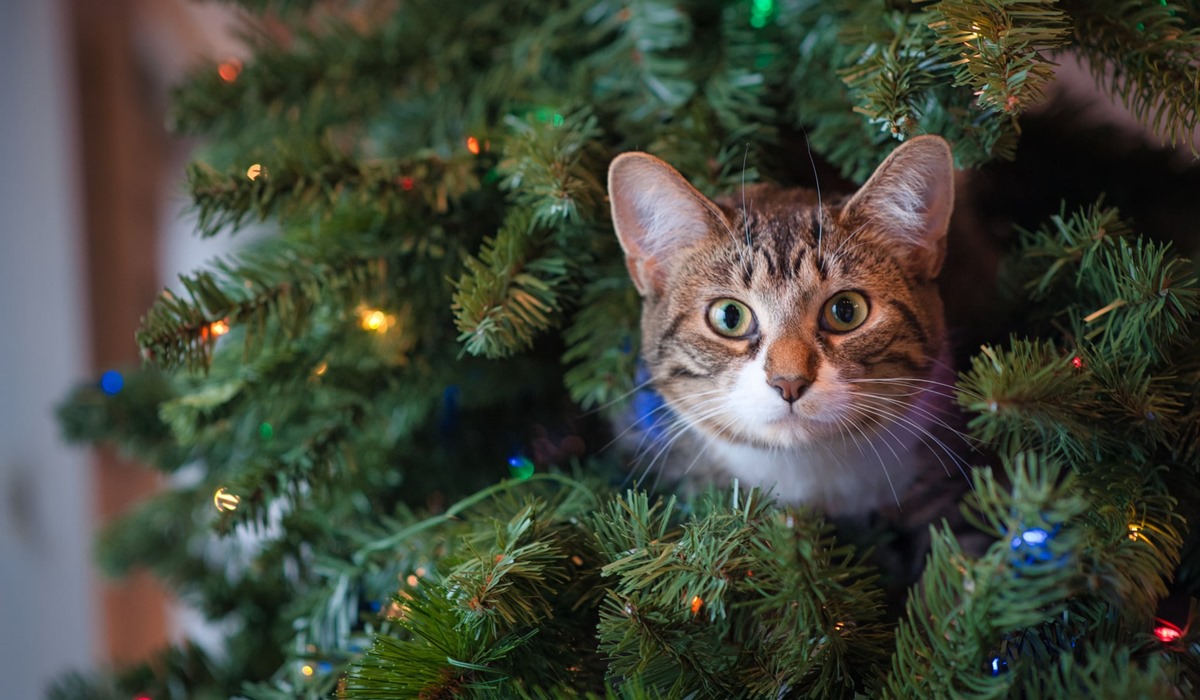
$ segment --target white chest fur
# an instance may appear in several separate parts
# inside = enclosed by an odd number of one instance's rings
[[[893,428],[894,435],[880,434],[869,438],[861,436],[788,449],[767,449],[718,441],[712,444],[711,451],[729,476],[737,479],[744,485],[756,485],[771,490],[780,501],[813,505],[831,515],[855,515],[898,503],[900,497],[921,469],[927,467],[930,456],[919,439],[911,435],[901,435]]]

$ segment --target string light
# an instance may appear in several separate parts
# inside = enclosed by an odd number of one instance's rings
[[[113,370],[105,372],[102,376],[100,382],[100,386],[103,392],[111,396],[119,393],[122,389],[124,385],[124,379],[120,372]]]
[[[396,319],[394,315],[388,314],[381,310],[363,306],[360,306],[358,310],[359,321],[360,327],[364,330],[380,333],[386,333],[395,323]]]
[[[1004,671],[1007,671],[1008,665],[1007,661],[997,656],[992,658],[990,662],[990,672],[993,677],[998,676]]]
[[[301,669],[302,674],[307,677],[311,677],[314,673],[314,668],[308,664],[304,664]]]
[[[751,8],[750,21],[751,26],[757,29],[765,27],[774,11],[775,0],[752,0]]]
[[[261,440],[268,441],[272,439],[274,435],[274,430],[272,425],[268,422],[262,422],[259,427],[259,433]]]
[[[1073,367],[1078,370],[1084,366],[1084,362],[1080,356],[1074,356],[1071,361]]]
[[[221,79],[228,83],[234,82],[238,77],[242,69],[242,64],[240,60],[236,59],[230,59],[230,60],[220,63],[218,67],[218,73]]]
[[[1130,540],[1135,541],[1141,540],[1144,541],[1149,541],[1142,532],[1143,528],[1139,525],[1131,523],[1128,527],[1129,534],[1128,536]]]
[[[1055,533],[1050,532],[1042,528],[1035,527],[1027,529],[1012,537],[1010,545],[1018,564],[1030,564],[1036,562],[1049,562],[1055,557],[1051,544]]]
[[[1170,643],[1179,639],[1183,636],[1183,632],[1175,625],[1165,620],[1157,619],[1158,626],[1154,630],[1154,634],[1159,641],[1163,643]]]
[[[209,331],[213,337],[220,337],[230,332],[231,328],[227,320],[223,319],[211,323],[208,327]]]
[[[481,151],[479,140],[474,136],[468,136],[466,143],[467,150],[474,155],[478,155]]]
[[[690,608],[693,615],[698,614],[703,605],[703,601],[701,597],[697,596],[694,596],[691,601]]]
[[[510,474],[513,478],[521,480],[527,480],[534,474],[535,466],[533,462],[525,457],[517,455],[512,457],[508,460]]]
[[[385,314],[381,311],[377,310],[366,312],[362,317],[361,322],[362,327],[366,330],[379,330],[385,322],[386,318]]]
[[[415,587],[418,585],[419,581],[418,577],[414,574],[409,574],[406,579],[406,583],[411,587]]]
[[[235,511],[240,503],[240,496],[229,492],[226,487],[221,487],[216,490],[213,499],[214,505],[219,512],[231,512]]]
[[[318,377],[322,376],[327,372],[328,368],[328,362],[322,361],[313,371],[314,376]]]
[[[248,168],[246,172],[247,177],[252,181],[256,180],[263,172],[263,168],[261,164],[255,163]]]
[[[400,184],[402,189],[406,191],[410,191],[414,189],[415,183],[414,178],[406,176],[400,179]]]
[[[386,614],[387,619],[394,620],[403,620],[407,614],[407,608],[396,601],[392,601],[387,609]]]

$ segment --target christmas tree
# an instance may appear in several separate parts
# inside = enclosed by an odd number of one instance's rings
[[[208,143],[187,177],[202,236],[227,235],[258,221],[278,233],[183,279],[148,311],[137,339],[148,363],[81,385],[59,410],[66,434],[77,441],[111,441],[169,475],[172,486],[103,533],[98,555],[112,573],[147,566],[225,632],[219,655],[185,643],[141,667],[60,679],[53,698],[750,697],[1195,697],[1200,691],[1200,541],[1193,528],[1200,505],[1200,288],[1193,265],[1166,238],[1186,239],[1195,229],[1142,230],[1123,216],[1139,196],[1072,190],[1069,164],[1038,158],[1045,123],[1076,129],[1062,113],[1035,114],[1059,59],[1080,55],[1093,67],[1096,83],[1170,143],[1184,143],[1199,123],[1200,2],[907,0],[673,0],[492,2],[241,0],[254,14],[250,61],[200,68],[174,94],[173,127]],[[898,142],[924,132],[950,140],[959,167],[976,169],[980,216],[1012,203],[998,183],[1019,167],[1055,168],[1036,195],[1054,205],[1013,210],[993,242],[1008,252],[985,318],[956,319],[966,346],[955,395],[976,450],[965,512],[991,538],[985,552],[966,552],[946,525],[935,521],[922,574],[897,609],[867,555],[820,515],[739,486],[686,498],[626,470],[609,419],[659,409],[637,377],[638,303],[609,220],[603,174],[614,155],[637,148],[663,157],[709,195],[758,180],[805,186],[860,183]]]

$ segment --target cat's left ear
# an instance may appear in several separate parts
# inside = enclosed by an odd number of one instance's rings
[[[954,194],[953,158],[949,144],[939,136],[922,135],[903,143],[890,154],[842,210],[843,222],[853,230],[864,226],[879,236],[885,237],[887,244],[902,246],[902,258],[910,273],[924,279],[933,279],[940,272],[945,256],[947,231],[953,206]]]

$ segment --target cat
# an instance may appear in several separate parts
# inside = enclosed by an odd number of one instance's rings
[[[909,139],[894,150],[855,194],[823,201],[819,191],[752,185],[727,198],[708,199],[666,162],[643,152],[624,153],[610,164],[608,186],[613,221],[631,279],[642,299],[642,363],[663,404],[642,413],[655,413],[640,450],[663,476],[691,483],[732,481],[772,489],[778,500],[815,507],[832,517],[863,518],[885,508],[919,510],[928,505],[920,494],[922,481],[952,478],[965,483],[964,462],[948,444],[954,372],[949,360],[943,309],[936,281],[945,259],[947,233],[955,198],[953,158],[946,140],[930,135]]]

